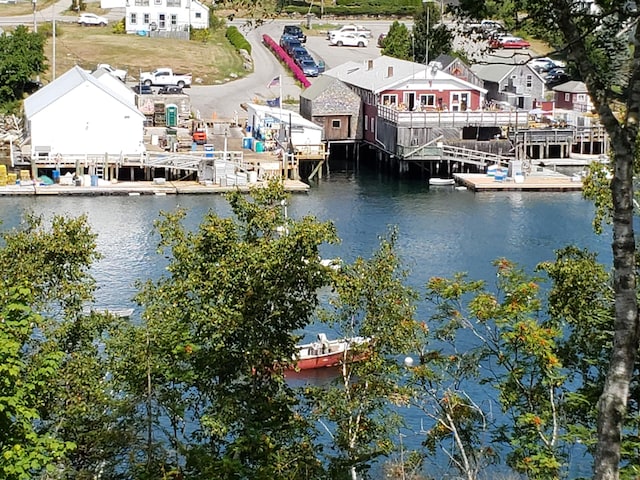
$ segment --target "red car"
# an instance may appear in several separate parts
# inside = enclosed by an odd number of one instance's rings
[[[492,48],[514,49],[521,49],[530,47],[530,43],[523,39],[519,37],[502,37],[495,39],[491,43]]]

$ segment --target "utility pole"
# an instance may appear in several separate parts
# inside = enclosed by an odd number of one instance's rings
[[[37,27],[36,12],[36,8],[37,0],[32,0],[33,8],[33,27],[34,33],[37,33]]]
[[[430,17],[429,0],[422,0],[424,6],[426,10],[426,24],[425,47],[425,66],[428,66],[429,60],[429,45],[430,23]]]

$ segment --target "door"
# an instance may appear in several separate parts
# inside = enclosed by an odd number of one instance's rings
[[[415,106],[415,92],[404,92],[403,98],[403,102],[406,106],[409,111],[410,111],[414,110]]]

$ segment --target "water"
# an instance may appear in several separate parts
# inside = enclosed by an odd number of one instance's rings
[[[495,279],[492,261],[500,257],[510,258],[530,271],[540,262],[553,259],[555,250],[571,244],[597,252],[601,261],[611,265],[610,233],[597,237],[592,230],[593,206],[582,198],[580,193],[504,192],[475,194],[469,191],[457,191],[450,187],[428,187],[425,182],[401,180],[367,172],[334,172],[329,179],[312,188],[308,194],[294,194],[290,201],[289,216],[296,218],[308,214],[334,222],[343,243],[325,247],[321,254],[326,258],[340,257],[348,262],[359,256],[369,257],[378,247],[378,237],[384,235],[393,224],[399,229],[399,251],[410,273],[409,284],[422,290],[430,276],[449,276],[460,271],[467,272],[472,279]],[[134,281],[157,277],[164,272],[165,261],[155,253],[158,238],[152,226],[161,211],[171,211],[180,206],[188,210],[187,224],[195,227],[209,208],[226,217],[231,212],[223,196],[188,196],[40,197],[5,197],[1,199],[0,217],[4,227],[15,226],[24,212],[32,212],[50,218],[55,214],[87,214],[98,237],[98,249],[105,256],[92,270],[100,287],[97,293],[97,306],[127,308],[135,292]],[[417,313],[425,319],[428,313],[422,305]]]

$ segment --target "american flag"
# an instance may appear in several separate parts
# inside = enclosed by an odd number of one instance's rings
[[[276,87],[280,85],[280,76],[276,76],[268,85],[268,88]]]

